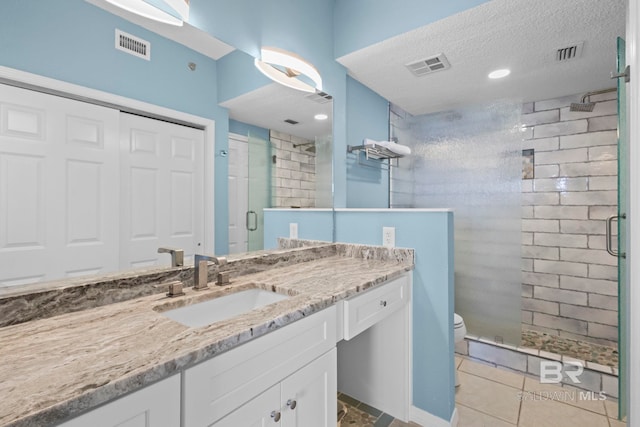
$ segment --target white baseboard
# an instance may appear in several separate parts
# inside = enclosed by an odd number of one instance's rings
[[[410,420],[424,427],[457,427],[458,423],[458,412],[456,407],[452,414],[450,421],[447,421],[430,413],[418,408],[414,406],[411,406],[410,411]]]

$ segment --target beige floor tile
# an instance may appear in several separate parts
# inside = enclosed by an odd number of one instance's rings
[[[609,399],[605,401],[605,405],[607,416],[611,418],[617,418],[618,414],[618,404],[615,400],[611,400]]]
[[[464,359],[458,370],[468,373],[498,382],[515,388],[522,389],[525,376],[497,368]]]
[[[520,404],[520,396],[521,390],[483,378],[460,371],[459,376],[461,384],[456,391],[456,402],[473,409],[479,410],[486,414],[490,415],[513,424],[517,423]]]
[[[461,357],[455,356],[455,365],[456,369],[458,369],[460,365],[463,361],[463,358]]]
[[[610,417],[609,421],[610,423],[610,427],[625,427],[628,425],[624,422],[620,421],[616,419],[611,419]]]
[[[457,408],[459,420],[458,427],[515,427],[515,424],[508,423],[499,419],[467,407],[458,403]]]
[[[530,400],[541,399],[553,400],[561,402],[603,415],[607,414],[604,405],[606,401],[597,400],[598,396],[588,392],[572,387],[567,386],[563,387],[553,384],[546,384],[540,383],[538,379],[526,377],[524,387],[525,392],[522,398],[529,398]]]
[[[593,412],[584,410],[577,407],[556,401],[548,400],[528,400],[523,400],[518,427],[609,427],[608,420],[604,415],[600,415]]]

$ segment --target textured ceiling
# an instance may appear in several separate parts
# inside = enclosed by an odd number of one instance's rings
[[[288,88],[276,83],[272,83],[258,89],[220,104],[222,106],[228,108],[230,118],[242,122],[313,140],[315,136],[321,136],[330,135],[332,131],[332,102],[320,104],[306,98],[307,93]],[[329,120],[319,121],[314,119],[314,114],[324,113],[329,116]],[[294,126],[283,121],[287,119],[291,119],[300,122]]]
[[[609,75],[616,67],[616,36],[624,37],[626,0],[493,0],[477,7],[344,56],[338,59],[353,77],[395,104],[414,115],[446,110],[462,105],[506,99],[525,102],[552,98],[615,86]],[[419,77],[414,76],[404,65],[444,52],[451,65],[450,69]],[[581,41],[585,43],[581,57],[564,63],[555,62],[556,49]],[[512,73],[504,79],[491,80],[486,77],[489,72],[499,68],[510,68]]]

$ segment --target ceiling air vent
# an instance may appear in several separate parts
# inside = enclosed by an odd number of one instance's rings
[[[562,62],[578,58],[582,55],[583,46],[584,42],[579,42],[556,50],[556,61]]]
[[[447,69],[451,67],[447,59],[443,53],[415,62],[409,64],[405,64],[408,69],[415,75],[419,77],[420,76]]]
[[[318,92],[307,95],[304,97],[312,101],[320,104],[324,104],[332,101],[332,96],[324,92],[320,91],[318,91]]]
[[[295,125],[299,123],[300,122],[291,119],[287,119],[283,121],[287,123],[289,124],[294,125]]]
[[[116,28],[115,33],[115,48],[135,56],[148,60],[150,60],[150,54],[151,46],[149,42],[124,32]]]

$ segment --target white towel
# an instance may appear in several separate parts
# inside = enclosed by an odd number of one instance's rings
[[[364,145],[371,145],[375,144],[385,148],[391,151],[396,154],[404,156],[412,153],[410,147],[396,143],[392,141],[377,141],[367,138],[363,140]]]

